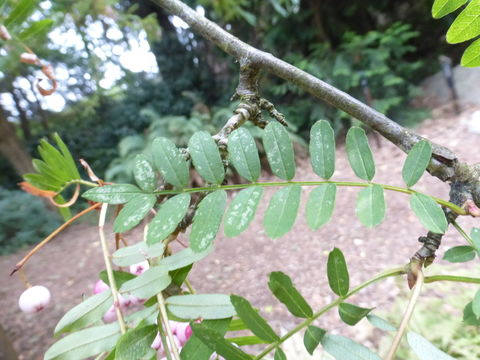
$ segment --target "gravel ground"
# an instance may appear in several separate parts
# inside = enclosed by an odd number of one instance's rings
[[[315,232],[308,229],[304,215],[304,207],[309,189],[304,189],[302,206],[293,230],[282,238],[275,240],[267,239],[262,226],[262,216],[267,203],[262,202],[258,215],[248,230],[236,238],[228,239],[220,234],[216,241],[216,251],[195,266],[190,279],[197,290],[204,293],[235,293],[246,297],[268,317],[276,329],[289,329],[296,322],[271,295],[267,286],[268,274],[273,271],[282,271],[290,275],[298,288],[315,310],[335,299],[329,290],[326,277],[326,258],[332,247],[338,247],[343,251],[348,262],[353,286],[366,280],[382,270],[406,263],[419,246],[416,239],[425,232],[409,209],[407,196],[392,192],[386,193],[387,213],[385,221],[373,230],[361,226],[354,212],[355,198],[358,188],[340,188],[337,194],[337,203],[333,221]],[[11,339],[21,359],[41,359],[44,352],[53,341],[51,337],[54,326],[66,311],[81,300],[84,294],[89,295],[103,262],[96,228],[85,223],[71,227],[35,256],[25,268],[31,283],[47,286],[52,291],[53,303],[49,309],[33,316],[25,315],[18,310],[16,302],[23,289],[21,281],[16,277],[7,277],[10,271],[27,250],[0,258],[0,270],[5,275],[0,277],[0,322]],[[459,116],[452,116],[446,111],[438,110],[417,129],[419,133],[454,150],[463,161],[473,163],[478,161],[478,147],[480,135],[466,132],[466,121],[474,108],[468,108]],[[374,155],[377,166],[376,182],[402,186],[401,169],[405,155],[385,140],[380,147],[374,147]],[[359,293],[349,301],[363,307],[375,307],[381,312],[388,312],[390,304],[405,290],[405,283],[388,280],[372,287],[371,291]],[[376,343],[377,333],[363,323],[353,329],[341,324],[334,310],[318,321],[318,325],[335,332],[353,336],[367,345]],[[426,175],[416,186],[417,190],[448,199],[448,187],[434,178]],[[335,180],[355,180],[354,175],[347,162],[343,145],[338,145]],[[297,159],[298,167],[295,180],[316,180],[316,175],[312,172],[308,159]],[[441,256],[446,249],[462,243],[462,239],[450,228],[439,252],[438,263],[442,263]],[[301,359],[298,339],[289,349],[293,359]],[[468,228],[479,222],[466,217],[460,222]],[[130,236],[137,240],[140,236],[139,230],[134,230]],[[267,200],[275,190],[269,188],[264,195]],[[265,175],[262,180],[269,180],[271,176]]]

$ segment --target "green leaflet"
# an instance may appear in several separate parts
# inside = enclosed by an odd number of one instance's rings
[[[115,205],[122,204],[127,202],[131,200],[140,194],[143,194],[141,190],[135,186],[130,184],[116,184],[112,185],[108,185],[96,187],[89,190],[85,192],[82,196],[87,199],[96,202],[100,202]]]
[[[461,59],[461,65],[465,67],[475,67],[480,66],[480,39],[477,39],[468,46],[463,55]]]
[[[463,42],[472,39],[480,34],[480,0],[472,0],[462,12],[458,16],[448,30],[446,36],[447,42],[453,44]]]
[[[152,144],[152,152],[154,163],[157,168],[166,182],[171,184],[178,188],[184,188],[188,186],[190,175],[188,165],[181,153],[171,140],[164,138],[156,138]]]
[[[20,25],[25,22],[30,15],[35,9],[37,5],[36,1],[32,0],[21,0],[15,8],[10,12],[9,16],[5,19],[4,24],[7,28],[11,29],[15,26]]]
[[[367,181],[371,181],[375,174],[375,165],[372,153],[368,143],[368,140],[364,130],[358,127],[352,126],[347,134],[346,141],[346,150],[349,162],[355,174],[360,178]]]
[[[287,308],[294,316],[302,318],[310,318],[313,314],[313,310],[303,297],[294,286],[289,276],[281,272],[271,272],[268,285],[275,297],[287,307]]]
[[[230,298],[231,302],[235,309],[237,314],[255,335],[269,343],[279,340],[278,336],[273,330],[264,318],[261,317],[253,308],[249,302],[245,298],[231,294]]]
[[[359,321],[370,313],[373,309],[364,308],[348,303],[341,303],[338,308],[339,314],[342,321],[351,326],[356,325]]]
[[[267,209],[265,213],[263,223],[268,236],[273,239],[278,238],[286,234],[294,225],[297,215],[301,193],[301,187],[297,185],[289,185],[278,190],[273,196],[270,201]]]
[[[182,349],[180,355],[181,360],[209,360],[214,350],[209,347],[203,343],[200,339],[193,334],[191,337]],[[213,330],[223,337],[227,331],[231,320],[231,318],[225,318],[227,319],[207,320],[203,320],[202,325],[209,328]]]
[[[435,0],[435,1],[432,7],[432,17],[436,19],[440,18],[449,14],[456,10],[468,1],[469,0]]]
[[[407,332],[407,340],[410,347],[420,360],[454,360],[454,358],[439,349],[419,334],[412,332]]]
[[[241,190],[233,199],[225,215],[224,226],[224,232],[227,237],[233,237],[238,235],[247,229],[254,217],[260,200],[263,194],[263,188],[259,187],[252,187]]]
[[[151,194],[144,194],[142,195],[138,195],[133,198],[127,202],[118,215],[115,219],[114,226],[114,232],[119,233],[125,232],[133,228],[139,224],[145,217],[154,206],[157,200],[155,195]]]
[[[278,347],[275,352],[274,359],[275,360],[287,360],[287,358],[285,354],[282,349]]]
[[[463,321],[465,325],[480,326],[480,320],[477,316],[473,311],[473,302],[469,302],[465,307],[463,311]]]
[[[326,332],[324,329],[311,325],[309,326],[308,326],[305,332],[303,340],[304,344],[305,347],[310,354],[311,355],[313,355],[314,350],[316,349],[320,342],[323,337],[325,336]]]
[[[432,149],[429,141],[422,140],[417,142],[408,153],[408,155],[403,167],[402,171],[402,175],[403,179],[408,187],[411,187],[416,184],[423,174],[427,168],[431,158],[432,154]]]
[[[195,252],[201,252],[210,247],[215,238],[221,223],[226,204],[227,196],[225,190],[217,190],[207,195],[199,204],[193,220],[192,229],[190,235],[190,247]]]
[[[62,333],[77,330],[92,324],[101,319],[104,314],[113,303],[112,295],[110,291],[104,291],[104,292],[94,295],[88,298],[68,311],[59,321],[54,331],[55,336],[56,336]]]
[[[54,23],[54,21],[50,19],[45,19],[38,21],[34,22],[25,30],[18,35],[18,38],[23,41],[25,41],[33,36],[46,34],[52,27]]]
[[[185,193],[176,195],[162,203],[159,208],[156,215],[150,223],[147,233],[147,242],[150,246],[166,239],[169,235],[173,233],[185,216],[189,208],[191,198],[189,193]]]
[[[150,347],[158,331],[158,325],[151,325],[143,326],[130,330],[120,337],[116,346],[115,353],[115,360],[125,360],[140,359],[151,349]]]
[[[382,360],[379,356],[364,346],[355,342],[352,340],[343,336],[326,334],[321,341],[323,347],[325,351],[332,355],[335,359],[348,360]]]
[[[112,261],[115,265],[120,266],[129,266],[141,262],[145,260],[163,255],[165,247],[163,243],[159,243],[151,246],[147,246],[146,242],[139,242],[139,243],[125,247],[119,249],[112,254]]]
[[[171,283],[171,279],[169,275],[166,267],[159,265],[151,267],[143,273],[135,278],[124,283],[119,290],[122,293],[129,293],[142,299],[147,299],[159,293],[166,288]]]
[[[396,331],[396,328],[390,323],[384,319],[374,314],[370,313],[366,316],[368,318],[367,319],[372,325],[381,330],[388,331]]]
[[[223,182],[225,174],[223,163],[219,151],[218,147],[210,135],[205,130],[200,132],[196,132],[189,140],[188,146],[193,163],[197,171],[203,179],[210,183],[219,185]]]
[[[219,355],[227,359],[232,360],[252,360],[252,357],[233,345],[222,337],[219,333],[212,329],[202,325],[203,324],[192,323],[191,327],[194,335],[200,339],[204,344],[213,349]]]
[[[385,216],[385,210],[386,208],[383,188],[379,185],[370,185],[359,192],[357,198],[356,207],[355,211],[357,216],[362,224],[367,227],[373,227],[380,224],[383,220]]]
[[[39,174],[32,174],[37,176],[40,174],[44,179],[47,183],[51,184],[54,188],[61,188],[66,182],[70,180],[69,178],[63,178],[59,177],[59,174],[55,173],[46,163],[41,160],[37,159],[33,159],[32,162],[34,168]]]
[[[313,125],[310,132],[310,142],[309,147],[312,166],[315,173],[324,179],[329,180],[332,176],[335,169],[335,138],[334,131],[328,121],[324,120],[320,120]]]
[[[207,319],[219,319],[230,318],[236,314],[235,310],[231,303],[229,296],[221,294],[195,294],[191,295],[186,295],[172,296],[166,299],[166,303],[169,311],[174,315],[182,319],[193,320],[200,318]]]
[[[466,262],[470,261],[474,259],[476,255],[476,249],[470,246],[457,246],[452,248],[451,248],[445,252],[443,259],[452,263],[459,263]]]
[[[244,128],[238,128],[231,133],[228,138],[228,146],[229,158],[235,168],[240,175],[249,181],[254,182],[260,177],[261,167],[258,152],[254,139],[248,130]]]
[[[143,190],[147,192],[152,192],[156,189],[157,185],[157,181],[155,172],[152,165],[148,159],[144,154],[138,154],[135,158],[134,163],[134,167],[133,172],[135,180],[139,187]]]
[[[471,236],[473,243],[478,255],[480,256],[480,228],[472,228],[470,236]]]
[[[349,275],[347,265],[343,254],[340,249],[334,248],[329,254],[327,264],[327,274],[329,285],[332,291],[339,296],[344,296],[348,293],[349,289]]]
[[[118,323],[113,323],[113,324],[97,326],[85,329],[71,334],[61,339],[52,345],[47,351],[44,356],[44,360],[79,360],[87,358],[112,349],[120,336],[120,331]]]
[[[336,192],[336,184],[324,184],[313,189],[309,196],[306,208],[306,217],[308,226],[313,230],[316,230],[330,221],[335,206]]]
[[[124,283],[132,279],[136,278],[136,275],[133,274],[129,272],[116,270],[113,270],[113,276],[117,287],[121,287]],[[108,274],[106,270],[102,270],[99,274],[99,278],[108,285],[110,286],[110,283],[108,278]]]
[[[425,228],[434,233],[443,234],[447,229],[448,225],[447,220],[443,211],[439,205],[430,197],[419,193],[414,193],[410,199],[410,206],[412,210]]]
[[[162,258],[160,261],[160,265],[167,267],[168,271],[171,271],[183,268],[192,264],[204,258],[208,255],[213,251],[213,246],[208,248],[204,251],[200,252],[193,252],[191,248],[187,248],[176,253],[170,256]]]
[[[480,318],[480,290],[477,290],[477,291],[472,301],[472,311],[477,318],[477,319]]]
[[[271,122],[264,128],[263,138],[263,142],[269,164],[274,175],[284,180],[291,180],[295,174],[295,160],[292,142],[287,131],[285,130],[284,126],[276,122]]]

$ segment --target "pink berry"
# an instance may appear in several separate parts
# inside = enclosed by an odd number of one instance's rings
[[[109,287],[106,283],[99,279],[95,284],[94,286],[93,293],[96,294],[101,293],[109,289]]]
[[[146,260],[139,263],[131,265],[129,268],[130,273],[134,274],[135,275],[139,275],[149,269],[149,264],[147,260]]]
[[[21,295],[19,299],[18,304],[21,310],[25,313],[35,313],[40,311],[47,307],[50,302],[51,296],[50,292],[46,287],[42,286],[33,286],[24,291]]]

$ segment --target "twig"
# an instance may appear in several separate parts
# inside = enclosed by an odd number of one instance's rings
[[[161,291],[158,295],[157,293],[157,299],[161,317],[163,324],[167,334],[170,344],[170,349],[172,353],[173,357],[174,360],[180,360],[180,358],[177,346],[174,340],[173,333],[170,327],[164,299],[162,294]],[[166,347],[165,349],[166,353],[168,350]]]
[[[29,259],[31,257],[51,240],[62,231],[75,221],[86,214],[99,207],[102,203],[97,203],[75,215],[70,219],[56,229],[49,235],[32,249],[21,261],[16,264],[13,270],[10,274],[10,277],[21,268],[22,268]]]
[[[122,312],[120,307],[119,296],[114,276],[107,243],[104,231],[104,227],[107,209],[108,209],[108,204],[103,203],[101,209],[98,226],[101,245],[109,283],[112,295],[114,301],[114,305],[117,317],[121,332],[123,335],[126,331],[126,328]]]
[[[417,280],[413,292],[406,310],[399,328],[393,341],[385,360],[393,360],[396,352],[410,320],[414,310],[416,303],[419,298],[424,281],[424,278],[422,270],[420,265],[416,274]]]
[[[405,152],[412,148],[419,140],[424,139],[419,135],[404,128],[384,115],[358,100],[338,89],[286,62],[277,58],[271,54],[260,50],[243,42],[191,8],[179,0],[151,0],[171,14],[179,17],[184,21],[196,32],[200,34],[241,63],[247,60],[255,69],[265,70],[281,78],[298,86],[315,97],[351,115],[377,131]],[[434,176],[438,177],[443,181],[447,181],[456,175],[456,155],[449,149],[432,142],[433,154],[430,164],[429,170]]]

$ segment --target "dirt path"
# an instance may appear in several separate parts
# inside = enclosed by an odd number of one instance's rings
[[[359,189],[341,188],[339,192],[333,221],[315,233],[309,230],[304,217],[304,205],[309,189],[304,190],[302,207],[293,231],[275,242],[267,238],[262,227],[262,215],[266,206],[264,201],[254,222],[244,234],[231,240],[219,235],[216,241],[216,251],[194,268],[192,282],[200,292],[235,293],[245,296],[273,321],[275,327],[290,328],[292,319],[271,295],[267,287],[267,275],[272,271],[282,271],[290,275],[298,287],[315,309],[334,299],[328,288],[325,272],[327,254],[334,246],[342,249],[349,265],[353,286],[384,269],[405,263],[418,247],[417,238],[424,230],[409,209],[407,196],[396,193],[386,193],[387,217],[381,225],[374,229],[367,229],[361,226],[354,213],[355,195]],[[13,341],[21,359],[38,360],[52,341],[51,337],[55,324],[66,311],[81,300],[83,294],[90,295],[98,272],[103,268],[96,228],[82,224],[70,228],[50,245],[33,258],[26,268],[31,283],[49,286],[54,300],[50,309],[33,316],[24,315],[17,308],[16,301],[23,289],[18,277],[11,278],[6,275],[25,251],[0,258],[0,299],[0,321]],[[466,132],[462,119],[466,117],[467,112],[460,117],[447,117],[428,120],[418,129],[419,133],[454,150],[462,160],[472,163],[479,161],[478,150],[480,136]],[[402,186],[401,169],[405,155],[388,142],[383,140],[381,147],[373,149],[377,168],[376,182]],[[368,293],[361,293],[351,300],[358,305],[377,308],[385,311],[401,290],[393,281],[385,281]],[[415,188],[437,196],[448,198],[448,188],[438,180],[426,175]],[[337,169],[333,179],[342,180],[355,179],[346,159],[344,149],[341,145],[337,151]],[[307,159],[299,160],[296,180],[316,180]],[[320,321],[320,325],[335,331],[345,331],[345,327],[338,323],[337,314],[333,313]],[[439,260],[445,249],[463,242],[453,230],[449,230],[439,254]],[[467,228],[478,223],[471,219],[461,219]],[[358,331],[356,336],[368,340],[371,333],[367,332],[360,336]],[[264,196],[269,199],[274,190],[269,189]],[[131,236],[138,238],[140,234],[136,230]]]

